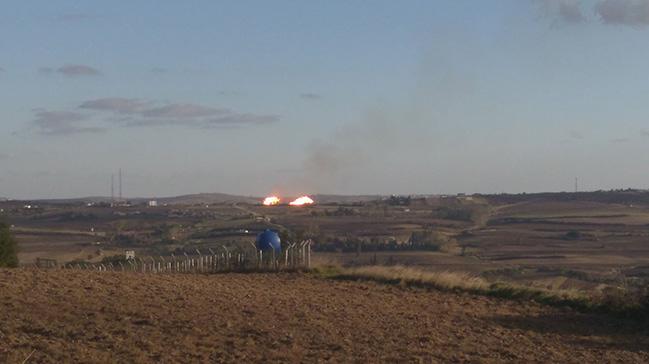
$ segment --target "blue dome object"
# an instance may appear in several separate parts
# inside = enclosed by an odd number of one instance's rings
[[[281,251],[281,241],[279,235],[274,230],[266,229],[261,233],[257,236],[256,243],[257,249],[264,251],[273,249],[276,251]]]

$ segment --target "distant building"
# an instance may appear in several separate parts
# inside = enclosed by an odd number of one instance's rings
[[[157,207],[158,205],[158,201],[154,200],[150,200],[149,202],[148,200],[148,206],[151,207]]]
[[[134,260],[135,258],[135,251],[133,250],[126,250],[125,253],[125,259],[128,260]]]

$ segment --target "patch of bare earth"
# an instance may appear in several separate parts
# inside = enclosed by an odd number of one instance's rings
[[[0,270],[0,362],[20,363],[32,352],[29,362],[288,362],[573,362],[578,363],[609,362],[632,363],[649,362],[649,335],[637,324],[604,317],[478,296],[409,289],[366,282],[346,282],[325,280],[297,274],[149,275],[133,273],[15,270]]]

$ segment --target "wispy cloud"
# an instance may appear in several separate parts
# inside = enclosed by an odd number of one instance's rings
[[[101,72],[95,68],[85,65],[73,64],[69,64],[61,67],[56,70],[65,76],[71,77],[86,76],[94,76],[101,75]]]
[[[85,133],[94,133],[106,131],[104,130],[106,129],[98,127],[85,125],[90,121],[90,117],[87,115],[70,111],[51,111],[39,109],[40,110],[35,110],[35,117],[32,122],[32,126],[36,131],[38,133],[46,135],[67,135]]]
[[[649,25],[649,0],[599,0],[595,2],[590,1],[572,0],[531,0],[539,6],[544,16],[553,20],[553,24],[559,22],[569,24],[585,23],[589,20],[587,14],[594,14],[603,24],[610,25],[619,25],[635,27],[641,27]]]
[[[104,113],[105,120],[112,124],[129,127],[178,126],[198,128],[218,128],[268,124],[279,121],[279,117],[275,115],[258,114],[237,112],[227,108],[218,108],[189,103],[170,103],[164,104],[132,98],[103,98],[83,102],[78,108],[96,111]]]
[[[640,133],[642,136],[649,137],[649,129],[644,129],[640,131]]]
[[[555,22],[559,22],[571,24],[584,22],[586,18],[584,14],[579,0],[534,0],[538,5],[545,16],[552,19]]]
[[[68,64],[58,68],[46,67],[42,67],[38,69],[39,73],[46,75],[50,75],[56,73],[58,73],[66,77],[77,77],[98,76],[102,74],[98,69],[86,65],[76,64]]]
[[[203,127],[211,127],[227,125],[257,125],[274,123],[279,121],[279,117],[275,115],[260,115],[248,113],[235,113],[232,112],[216,118],[204,120],[203,123]]]
[[[175,126],[204,129],[229,128],[227,129],[249,126],[268,124],[278,122],[280,117],[273,115],[263,115],[235,113],[231,112],[215,118],[185,119],[174,119],[140,118],[130,117],[117,119],[113,119],[113,122],[126,127],[152,127]]]
[[[300,97],[304,99],[314,100],[322,98],[322,95],[316,93],[312,93],[308,92],[306,93],[302,93],[301,92]]]
[[[226,108],[218,108],[188,103],[163,103],[133,98],[112,97],[84,101],[74,110],[66,110],[52,111],[41,109],[34,110],[35,114],[30,126],[30,131],[44,135],[66,135],[86,133],[94,133],[106,131],[110,128],[123,127],[181,127],[199,129],[227,129],[275,123],[280,120],[279,116],[270,114],[260,114],[234,111]]]
[[[84,101],[78,108],[84,109],[104,111],[108,111],[121,114],[132,114],[144,111],[145,110],[152,105],[152,103],[138,99],[130,98],[120,98],[117,97],[113,98],[106,98]]]
[[[146,110],[141,113],[142,116],[156,118],[183,118],[181,119],[214,116],[214,115],[227,113],[230,111],[226,109],[218,109],[192,104],[170,104],[168,105],[162,106]]]
[[[595,11],[603,23],[614,25],[641,26],[649,25],[649,0],[602,0],[595,7]]]

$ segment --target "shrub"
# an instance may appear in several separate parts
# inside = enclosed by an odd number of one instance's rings
[[[11,233],[10,228],[6,223],[0,222],[0,267],[18,267],[17,246],[16,241]]]
[[[101,262],[101,264],[110,264],[117,265],[121,262],[123,264],[127,264],[128,260],[126,259],[125,255],[121,254],[117,255],[115,255],[104,257]]]
[[[472,209],[465,207],[456,207],[442,206],[433,210],[432,213],[434,218],[461,221],[465,221],[469,222],[473,220],[473,213]]]
[[[640,313],[645,319],[649,320],[649,282],[645,284],[645,286],[640,290],[639,297],[639,307]]]
[[[582,234],[580,231],[572,230],[565,234],[564,238],[568,240],[577,240],[581,238],[582,238]]]

